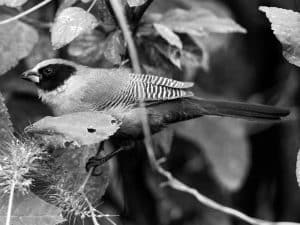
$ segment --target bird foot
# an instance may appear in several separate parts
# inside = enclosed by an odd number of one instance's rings
[[[99,167],[105,163],[104,158],[106,157],[101,158],[93,157],[91,157],[86,164],[86,171],[89,172],[91,168],[92,170],[93,168],[91,175],[94,176],[99,176],[103,173],[101,172],[98,173],[96,172],[98,167]]]
[[[124,150],[124,148],[120,147],[122,148],[117,149],[116,151],[112,152],[105,156],[101,158],[95,157],[91,157],[86,164],[86,169],[87,173],[91,169],[93,168],[91,176],[99,176],[103,173],[101,172],[97,173],[97,168],[101,166],[112,158],[120,152]]]

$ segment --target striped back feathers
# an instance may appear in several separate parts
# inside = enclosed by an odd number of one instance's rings
[[[135,94],[138,99],[143,99],[147,101],[168,100],[180,98],[193,96],[193,93],[190,91],[184,90],[193,86],[193,82],[183,82],[163,77],[150,75],[144,75],[130,74],[131,79]]]

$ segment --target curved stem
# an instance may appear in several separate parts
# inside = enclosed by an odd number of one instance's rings
[[[85,179],[81,185],[78,190],[79,193],[84,193],[84,190],[89,180],[92,175],[92,171],[93,173],[94,168],[90,168],[86,177],[85,178]],[[99,156],[100,153],[103,149],[104,145],[104,141],[100,142],[102,143],[99,143],[98,149],[96,155],[95,155],[96,157]]]
[[[35,11],[52,1],[53,0],[44,0],[44,1],[25,11],[15,16],[2,21],[0,21],[0,25],[6,24],[17,20]]]
[[[87,10],[87,12],[90,12],[92,8],[93,8],[97,1],[98,0],[93,0],[93,1]]]

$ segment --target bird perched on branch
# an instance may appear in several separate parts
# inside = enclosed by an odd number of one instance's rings
[[[207,115],[237,117],[252,120],[259,120],[276,121],[289,114],[288,110],[270,106],[234,102],[218,101],[204,99],[195,97],[189,89],[193,86],[193,82],[182,82],[158,76],[149,75],[135,74],[127,69],[97,69],[79,65],[73,62],[61,59],[49,59],[39,63],[33,68],[23,73],[22,78],[30,81],[36,84],[39,96],[43,101],[51,106],[58,115],[76,112],[87,111],[108,111],[122,121],[121,129],[111,138],[117,138],[134,139],[143,136],[142,124],[139,118],[140,113],[143,109],[139,107],[139,102],[144,101],[151,131],[153,133],[157,132],[169,124],[194,118]]]

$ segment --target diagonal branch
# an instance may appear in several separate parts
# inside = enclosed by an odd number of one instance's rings
[[[43,1],[29,9],[15,16],[2,21],[0,21],[0,25],[6,24],[17,20],[37,10],[47,4],[51,2],[53,0],[45,0]]]

